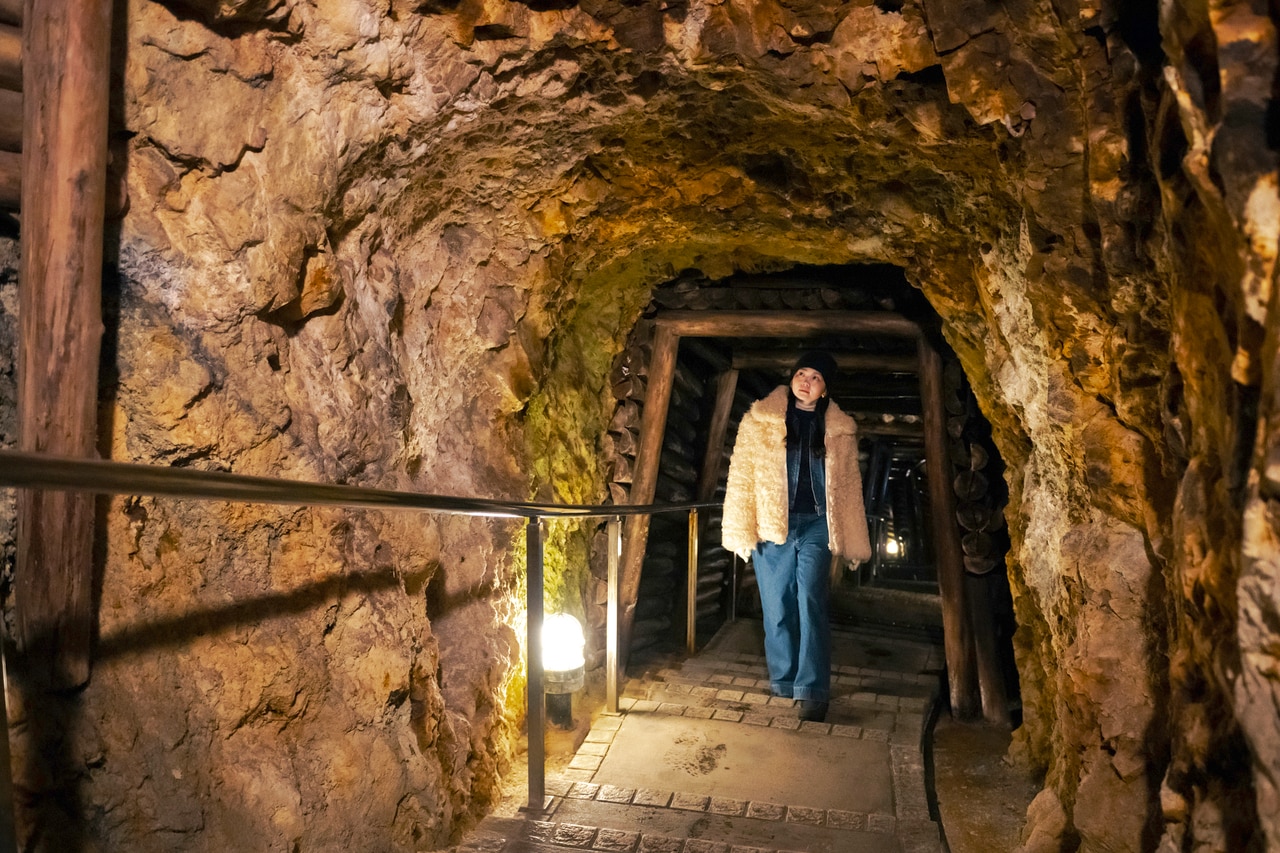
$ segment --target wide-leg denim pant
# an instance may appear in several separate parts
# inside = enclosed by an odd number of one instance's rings
[[[830,693],[829,571],[831,556],[826,516],[813,514],[791,515],[787,540],[784,544],[760,543],[752,555],[763,611],[766,657],[773,694],[803,700],[829,701]]]

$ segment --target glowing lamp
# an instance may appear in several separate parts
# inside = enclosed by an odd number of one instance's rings
[[[561,613],[547,616],[544,621],[542,631],[542,658],[544,673],[544,688],[548,718],[556,725],[566,729],[572,728],[572,693],[582,688],[585,682],[584,633],[581,625],[576,618],[568,614]]]
[[[544,670],[548,673],[577,671],[581,672],[585,664],[584,652],[585,640],[583,628],[576,618],[565,613],[547,615],[542,626],[542,658]]]
[[[900,548],[898,541],[892,537],[888,537],[885,546],[886,553],[891,556],[895,556],[898,555]]]

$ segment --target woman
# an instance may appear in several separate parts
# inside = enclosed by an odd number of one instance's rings
[[[864,507],[855,422],[828,399],[827,386],[836,376],[836,361],[826,352],[806,352],[794,366],[789,386],[781,386],[754,404],[741,421],[730,464],[722,525],[723,545],[745,559],[752,555],[763,608],[766,656],[773,694],[801,700],[801,720],[825,720],[830,694],[830,638],[828,608],[829,575],[833,553],[858,562],[871,557]]]

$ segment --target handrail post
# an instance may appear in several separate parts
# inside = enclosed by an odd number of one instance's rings
[[[544,615],[543,538],[542,517],[535,515],[528,518],[526,529],[527,561],[527,659],[528,797],[527,810],[540,813],[545,810],[545,706],[541,638]]]
[[[729,585],[729,622],[736,622],[737,618],[737,613],[739,582],[739,556],[735,553],[731,555],[731,570]]]
[[[687,594],[686,635],[687,652],[691,655],[696,652],[696,628],[698,577],[698,510],[694,508],[689,510],[688,519]]]
[[[621,553],[621,516],[613,516],[607,523],[608,552],[607,569],[606,669],[606,713],[616,716],[619,712],[618,682],[619,638],[619,561]]]

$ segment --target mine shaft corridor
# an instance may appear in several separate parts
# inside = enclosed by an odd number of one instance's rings
[[[14,844],[25,852],[444,851],[486,816],[526,740],[524,720],[543,714],[537,614],[577,615],[586,637],[583,740],[564,752],[584,777],[556,775],[510,844],[651,853],[751,853],[818,846],[906,850],[948,824],[945,795],[929,810],[926,721],[1011,733],[1004,757],[1038,779],[1034,798],[972,808],[982,816],[1013,808],[1019,853],[1280,852],[1280,68],[1280,4],[1269,2],[870,0],[592,0],[0,0],[0,563]],[[741,634],[760,617],[755,568],[723,547],[717,510],[739,418],[809,348],[830,351],[845,375],[833,392],[856,426],[872,559],[832,565],[832,609],[844,656],[828,730],[793,729],[797,709],[760,701],[758,648]],[[601,718],[586,695],[622,670],[627,708]],[[752,776],[778,786],[750,791],[729,776],[783,740],[791,746]],[[677,769],[678,782],[634,776],[633,747]],[[599,816],[612,806],[652,809],[637,827]]]
[[[680,641],[690,652],[738,614],[760,613],[752,565],[737,558],[720,543],[721,506],[738,422],[750,405],[787,381],[798,354],[815,348],[831,353],[839,368],[828,390],[833,401],[856,420],[864,507],[873,551],[869,561],[833,565],[832,618],[855,626],[882,605],[875,596],[892,590],[917,601],[911,619],[936,628],[950,669],[949,700],[959,716],[1009,726],[1018,714],[1017,677],[1010,646],[1014,623],[1005,570],[1005,488],[1002,462],[959,363],[938,333],[939,318],[919,291],[907,284],[901,269],[886,265],[798,268],[776,275],[737,275],[716,283],[691,275],[657,288],[643,320],[635,327],[610,376],[616,405],[603,448],[614,503],[699,501],[713,504],[698,518],[696,565],[689,565],[682,519],[673,515],[629,519],[622,563],[622,598],[635,609],[622,631],[634,656]]]
[[[892,267],[848,267],[729,279],[718,288],[685,280],[661,288],[610,375],[617,404],[606,445],[613,498],[621,502],[710,502],[686,532],[681,515],[631,518],[623,562],[623,603],[634,601],[626,686],[616,712],[585,700],[573,719],[560,696],[561,721],[549,740],[545,803],[508,799],[457,851],[619,851],[653,853],[932,853],[943,848],[942,810],[927,768],[933,722],[942,714],[974,719],[980,703],[950,676],[946,629],[970,628],[986,642],[982,709],[995,730],[1006,731],[1018,721],[1017,679],[1010,647],[1013,622],[1004,575],[1002,468],[957,362],[940,354],[931,368],[927,356],[937,317]],[[798,702],[772,695],[764,658],[759,596],[752,569],[720,544],[720,512],[734,432],[746,408],[786,380],[799,352],[817,347],[832,353],[840,369],[827,391],[858,423],[864,502],[872,545],[871,560],[833,565],[830,603],[833,628],[832,701],[824,721],[803,720]],[[633,598],[625,590],[628,555],[639,576]],[[938,541],[949,534],[961,545],[950,557]],[[963,583],[949,587],[941,575],[958,569]]]

